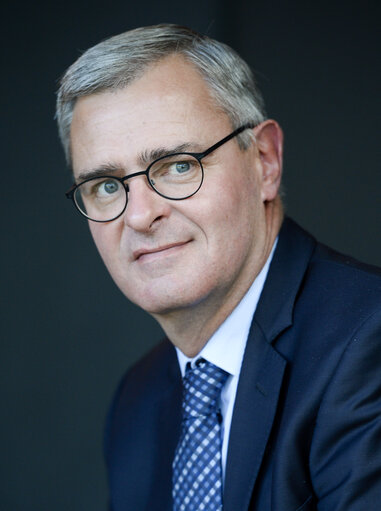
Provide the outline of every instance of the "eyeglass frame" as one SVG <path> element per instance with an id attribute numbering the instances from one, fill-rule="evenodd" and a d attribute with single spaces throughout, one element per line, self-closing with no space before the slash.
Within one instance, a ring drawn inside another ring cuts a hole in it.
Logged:
<path id="1" fill-rule="evenodd" d="M 76 209 L 81 215 L 91 221 L 99 223 L 105 223 L 113 221 L 120 217 L 126 209 L 128 202 L 128 183 L 126 183 L 127 179 L 138 176 L 145 175 L 150 186 L 158 195 L 169 200 L 184 200 L 189 198 L 196 194 L 200 189 L 203 183 L 204 177 L 204 169 L 201 160 L 226 143 L 247 129 L 252 129 L 257 125 L 253 122 L 249 122 L 242 125 L 231 133 L 220 140 L 204 151 L 196 153 L 194 152 L 177 152 L 164 155 L 152 161 L 145 170 L 136 172 L 123 177 L 122 178 L 105 174 L 97 178 L 108 178 L 116 180 L 122 184 L 125 190 L 126 198 L 126 202 L 122 211 L 116 216 L 109 220 L 96 220 L 91 218 L 84 213 L 77 204 L 75 197 L 75 193 L 78 188 L 85 183 L 95 179 L 97 179 L 93 177 L 88 178 L 77 184 L 73 184 L 69 190 L 65 194 L 66 198 L 71 199 L 73 202 Z M 194 157 L 198 162 L 200 166 L 202 174 L 200 183 L 197 189 L 189 195 L 179 198 L 175 198 L 169 197 L 161 193 L 154 187 L 149 178 L 149 172 L 153 165 L 163 159 L 183 154 Z"/>

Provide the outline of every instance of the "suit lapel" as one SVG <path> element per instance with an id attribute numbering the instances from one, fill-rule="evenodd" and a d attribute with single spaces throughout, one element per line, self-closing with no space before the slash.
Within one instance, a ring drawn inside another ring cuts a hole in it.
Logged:
<path id="1" fill-rule="evenodd" d="M 279 334 L 292 324 L 293 311 L 296 298 L 301 286 L 313 252 L 316 246 L 316 240 L 290 219 L 286 217 L 279 234 L 278 242 L 269 271 L 257 308 L 254 318 L 262 330 L 268 342 L 273 343 Z"/>
<path id="2" fill-rule="evenodd" d="M 255 481 L 257 477 L 273 422 L 276 410 L 285 368 L 287 363 L 264 338 L 258 326 L 254 322 L 250 336 L 257 341 L 248 343 L 242 368 L 236 399 L 231 429 L 225 482 L 224 511 L 240 511 L 248 508 Z"/>
<path id="3" fill-rule="evenodd" d="M 287 362 L 274 346 L 279 335 L 292 325 L 292 317 L 294 304 L 315 245 L 315 241 L 292 221 L 286 218 L 279 235 L 278 243 L 252 324 L 247 343 L 238 386 L 230 433 L 224 492 L 224 511 L 247 511 L 275 417 L 284 375 Z"/>

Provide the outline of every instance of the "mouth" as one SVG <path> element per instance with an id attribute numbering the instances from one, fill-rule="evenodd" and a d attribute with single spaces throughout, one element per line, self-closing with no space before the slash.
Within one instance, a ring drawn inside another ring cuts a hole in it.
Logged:
<path id="1" fill-rule="evenodd" d="M 179 242 L 161 246 L 153 248 L 145 248 L 139 249 L 133 252 L 133 258 L 135 261 L 144 260 L 152 257 L 164 255 L 168 255 L 174 253 L 189 243 L 191 240 L 183 242 Z"/>

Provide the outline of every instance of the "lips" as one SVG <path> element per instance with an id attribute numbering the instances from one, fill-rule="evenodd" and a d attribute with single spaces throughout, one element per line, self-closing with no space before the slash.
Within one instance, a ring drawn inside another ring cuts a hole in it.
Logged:
<path id="1" fill-rule="evenodd" d="M 160 246 L 159 247 L 149 248 L 142 248 L 137 250 L 133 252 L 133 258 L 134 260 L 138 260 L 144 256 L 153 254 L 162 253 L 168 252 L 175 248 L 184 246 L 190 242 L 191 241 L 184 241 L 182 242 L 178 242 Z"/>

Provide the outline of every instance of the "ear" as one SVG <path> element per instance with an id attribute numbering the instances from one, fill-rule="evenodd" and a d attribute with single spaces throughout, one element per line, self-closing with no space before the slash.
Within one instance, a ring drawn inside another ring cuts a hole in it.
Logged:
<path id="1" fill-rule="evenodd" d="M 254 128 L 254 133 L 259 156 L 262 166 L 262 184 L 261 197 L 263 202 L 274 200 L 278 193 L 282 174 L 283 152 L 283 134 L 282 130 L 277 122 L 271 119 L 265 121 Z"/>

